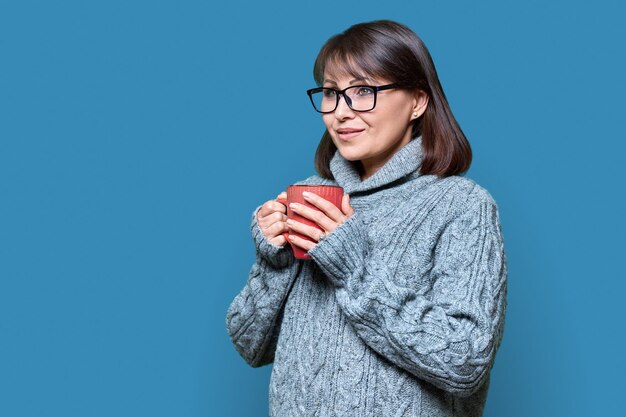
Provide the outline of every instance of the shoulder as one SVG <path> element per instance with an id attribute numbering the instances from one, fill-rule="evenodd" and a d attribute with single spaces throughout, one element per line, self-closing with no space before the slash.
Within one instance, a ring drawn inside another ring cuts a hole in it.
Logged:
<path id="1" fill-rule="evenodd" d="M 468 207 L 472 207 L 483 204 L 492 206 L 496 206 L 495 200 L 488 190 L 469 178 L 461 176 L 451 176 L 456 186 L 454 189 L 454 196 L 459 202 Z"/>
<path id="2" fill-rule="evenodd" d="M 427 219 L 434 228 L 445 227 L 452 223 L 492 223 L 494 227 L 499 227 L 499 220 L 498 207 L 495 200 L 488 190 L 469 178 L 462 176 L 453 176 L 445 177 L 425 176 L 422 181 L 418 181 L 408 197 L 410 212 L 419 213 L 424 213 L 424 219 L 420 219 L 421 216 L 410 216 L 415 220 L 419 220 L 418 225 Z"/>
<path id="3" fill-rule="evenodd" d="M 426 187 L 428 191 L 421 190 L 427 194 L 439 195 L 442 202 L 448 203 L 451 207 L 455 207 L 460 210 L 466 210 L 483 204 L 496 207 L 497 206 L 495 200 L 488 190 L 469 178 L 455 175 L 456 176 L 442 177 L 431 179 Z M 417 196 L 411 200 L 419 201 Z"/>
<path id="4" fill-rule="evenodd" d="M 455 176 L 451 180 L 455 185 L 451 190 L 451 198 L 450 203 L 452 208 L 448 213 L 446 225 L 455 224 L 470 228 L 474 226 L 478 227 L 478 230 L 488 230 L 500 236 L 502 232 L 499 210 L 495 200 L 488 190 L 477 183 L 473 180 L 465 177 Z"/>

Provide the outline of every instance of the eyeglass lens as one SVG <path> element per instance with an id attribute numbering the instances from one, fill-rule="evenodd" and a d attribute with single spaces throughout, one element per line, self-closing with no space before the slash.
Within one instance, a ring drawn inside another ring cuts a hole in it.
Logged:
<path id="1" fill-rule="evenodd" d="M 346 89 L 343 95 L 346 102 L 350 108 L 356 111 L 364 111 L 373 110 L 375 103 L 375 97 L 376 93 L 373 88 L 365 86 L 356 86 Z M 338 102 L 338 91 L 330 88 L 324 88 L 322 91 L 316 92 L 311 95 L 313 103 L 318 111 L 325 112 L 331 112 L 336 109 Z"/>

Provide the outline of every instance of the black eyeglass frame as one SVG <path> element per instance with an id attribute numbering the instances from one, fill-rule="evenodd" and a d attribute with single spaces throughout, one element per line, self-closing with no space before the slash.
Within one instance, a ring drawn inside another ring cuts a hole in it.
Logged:
<path id="1" fill-rule="evenodd" d="M 367 112 L 372 110 L 376 107 L 378 91 L 381 91 L 401 87 L 397 84 L 393 83 L 381 86 L 361 85 L 356 85 L 348 87 L 342 90 L 338 90 L 330 87 L 319 87 L 307 90 L 307 93 L 314 108 L 318 112 L 324 114 L 333 113 L 338 107 L 340 96 L 343 96 L 346 103 L 350 109 L 356 112 Z M 372 108 L 367 110 L 356 110 L 352 107 L 351 100 L 345 93 L 348 89 L 358 88 L 361 87 L 372 88 L 374 92 L 374 102 Z M 325 90 L 333 90 L 336 94 L 336 103 L 332 111 L 324 111 L 318 110 L 313 99 L 313 94 L 324 91 Z"/>

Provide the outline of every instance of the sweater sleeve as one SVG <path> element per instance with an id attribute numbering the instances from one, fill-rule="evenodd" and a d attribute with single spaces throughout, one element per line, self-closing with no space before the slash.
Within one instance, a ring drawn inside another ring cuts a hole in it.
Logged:
<path id="1" fill-rule="evenodd" d="M 398 366 L 444 390 L 463 397 L 474 394 L 487 379 L 502 337 L 506 300 L 506 261 L 496 205 L 494 201 L 482 201 L 466 211 L 446 225 L 433 251 L 433 265 L 428 275 L 419 278 L 430 283 L 428 290 L 411 288 L 397 283 L 393 278 L 390 263 L 382 254 L 390 251 L 377 250 L 376 242 L 370 242 L 357 212 L 308 253 L 336 286 L 337 300 L 358 334 L 367 345 Z M 419 242 L 398 242 L 399 248 L 404 244 L 419 244 Z"/>
<path id="2" fill-rule="evenodd" d="M 258 222 L 257 214 L 262 206 L 258 206 L 253 213 L 250 228 L 256 250 L 257 257 L 261 257 L 262 258 L 276 268 L 282 268 L 287 266 L 295 259 L 288 243 L 283 246 L 278 246 L 269 241 L 262 232 Z"/>
<path id="3" fill-rule="evenodd" d="M 292 285 L 297 275 L 301 264 L 295 260 L 290 249 L 274 245 L 265 238 L 260 229 L 256 220 L 258 208 L 254 211 L 251 226 L 251 230 L 256 249 L 256 259 L 251 269 L 245 286 L 234 299 L 228 309 L 226 319 L 226 325 L 228 333 L 235 347 L 243 358 L 253 367 L 259 367 L 273 362 L 282 316 L 283 306 Z"/>

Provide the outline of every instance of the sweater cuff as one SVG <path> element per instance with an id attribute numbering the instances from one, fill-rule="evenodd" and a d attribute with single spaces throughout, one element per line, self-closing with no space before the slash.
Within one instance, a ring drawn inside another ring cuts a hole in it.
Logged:
<path id="1" fill-rule="evenodd" d="M 343 287 L 351 276 L 359 276 L 363 270 L 369 246 L 369 242 L 365 226 L 359 215 L 355 213 L 320 242 L 315 245 L 308 253 L 337 287 Z"/>
<path id="2" fill-rule="evenodd" d="M 284 268 L 288 266 L 293 262 L 294 258 L 292 251 L 287 243 L 283 246 L 277 246 L 270 242 L 262 232 L 258 224 L 257 213 L 261 206 L 259 206 L 253 211 L 250 229 L 255 244 L 257 256 L 260 256 L 276 268 Z"/>

